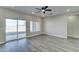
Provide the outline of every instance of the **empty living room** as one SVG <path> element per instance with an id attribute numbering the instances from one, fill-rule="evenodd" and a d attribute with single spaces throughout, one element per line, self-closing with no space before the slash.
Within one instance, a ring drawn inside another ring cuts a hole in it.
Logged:
<path id="1" fill-rule="evenodd" d="M 0 52 L 79 52 L 79 6 L 0 6 Z"/>

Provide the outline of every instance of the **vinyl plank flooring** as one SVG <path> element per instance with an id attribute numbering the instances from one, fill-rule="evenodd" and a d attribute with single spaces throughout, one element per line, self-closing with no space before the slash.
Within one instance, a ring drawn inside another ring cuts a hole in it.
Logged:
<path id="1" fill-rule="evenodd" d="M 73 38 L 69 38 L 68 36 L 68 39 L 61 38 L 52 36 L 42 35 L 38 35 L 40 36 L 37 36 L 29 38 L 18 40 L 14 40 L 16 41 L 9 42 L 5 44 L 0 45 L 0 52 L 79 52 L 79 39 Z"/>

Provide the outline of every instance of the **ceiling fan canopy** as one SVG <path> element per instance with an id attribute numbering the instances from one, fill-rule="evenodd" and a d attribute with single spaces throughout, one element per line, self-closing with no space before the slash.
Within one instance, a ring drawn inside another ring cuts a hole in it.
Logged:
<path id="1" fill-rule="evenodd" d="M 34 8 L 38 10 L 37 13 L 41 12 L 45 14 L 47 10 L 48 11 L 52 11 L 52 9 L 48 9 L 48 6 L 45 6 L 41 8 Z"/>

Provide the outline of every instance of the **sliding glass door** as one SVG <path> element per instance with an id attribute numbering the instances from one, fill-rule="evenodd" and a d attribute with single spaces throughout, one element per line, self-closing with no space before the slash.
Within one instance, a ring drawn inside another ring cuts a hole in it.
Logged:
<path id="1" fill-rule="evenodd" d="M 26 22 L 23 20 L 18 20 L 18 38 L 26 37 Z"/>
<path id="2" fill-rule="evenodd" d="M 11 19 L 6 19 L 6 41 L 12 40 L 16 40 L 17 39 L 26 37 L 26 21 L 24 20 Z"/>
<path id="3" fill-rule="evenodd" d="M 6 20 L 6 38 L 7 42 L 9 40 L 17 39 L 17 20 L 7 19 Z"/>

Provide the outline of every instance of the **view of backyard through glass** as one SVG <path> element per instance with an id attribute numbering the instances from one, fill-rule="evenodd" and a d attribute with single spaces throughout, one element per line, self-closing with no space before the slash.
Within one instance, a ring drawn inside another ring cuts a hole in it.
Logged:
<path id="1" fill-rule="evenodd" d="M 26 37 L 26 21 L 24 20 L 19 20 L 15 19 L 17 20 L 13 19 L 6 19 L 6 41 L 11 40 L 17 39 L 20 38 Z"/>

